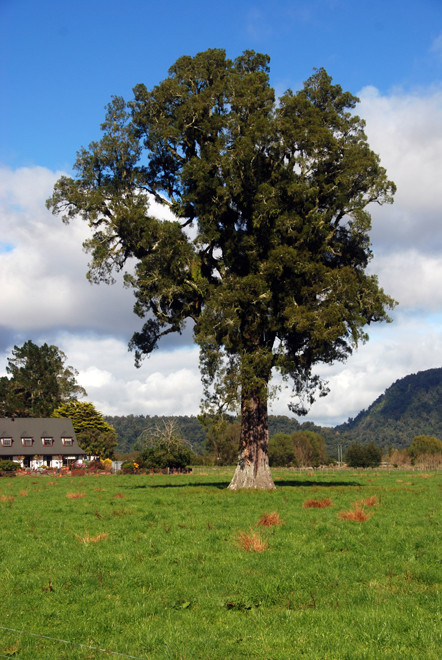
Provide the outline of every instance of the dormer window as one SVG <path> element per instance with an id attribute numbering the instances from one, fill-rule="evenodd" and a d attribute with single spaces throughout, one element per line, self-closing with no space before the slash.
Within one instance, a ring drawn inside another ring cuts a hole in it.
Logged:
<path id="1" fill-rule="evenodd" d="M 42 437 L 42 444 L 44 447 L 48 447 L 53 446 L 53 438 L 51 437 Z"/>
<path id="2" fill-rule="evenodd" d="M 73 438 L 69 437 L 65 438 L 62 438 L 62 442 L 64 446 L 72 446 L 73 444 Z"/>
<path id="3" fill-rule="evenodd" d="M 11 447 L 12 445 L 12 438 L 8 437 L 4 437 L 6 438 L 1 438 L 1 443 L 3 447 Z"/>
<path id="4" fill-rule="evenodd" d="M 25 447 L 32 447 L 33 445 L 33 438 L 31 437 L 23 437 L 22 440 L 22 445 Z"/>

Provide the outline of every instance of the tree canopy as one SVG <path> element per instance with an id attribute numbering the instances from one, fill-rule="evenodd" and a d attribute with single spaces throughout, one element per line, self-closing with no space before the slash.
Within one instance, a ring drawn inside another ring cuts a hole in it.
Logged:
<path id="1" fill-rule="evenodd" d="M 0 403 L 2 416 L 35 417 L 49 417 L 54 409 L 62 403 L 69 401 L 79 396 L 86 396 L 86 391 L 76 381 L 78 373 L 73 367 L 65 365 L 67 357 L 58 347 L 44 343 L 41 347 L 29 340 L 20 347 L 15 345 L 12 351 L 12 356 L 7 359 L 6 371 L 8 375 L 0 378 Z"/>
<path id="2" fill-rule="evenodd" d="M 112 282 L 114 270 L 122 270 L 130 258 L 132 270 L 124 276 L 136 295 L 135 312 L 146 321 L 142 330 L 131 337 L 137 361 L 154 349 L 163 335 L 181 331 L 191 321 L 200 351 L 200 362 L 207 407 L 233 411 L 238 405 L 241 413 L 240 459 L 231 487 L 274 488 L 268 466 L 267 404 L 272 373 L 277 372 L 294 384 L 293 410 L 304 413 L 316 394 L 328 391 L 312 370 L 317 363 L 345 360 L 359 343 L 367 338 L 364 325 L 388 319 L 387 311 L 394 303 L 365 270 L 371 258 L 369 203 L 391 202 L 395 187 L 366 141 L 363 121 L 353 112 L 358 99 L 335 84 L 324 69 L 316 70 L 299 92 L 288 91 L 278 100 L 269 82 L 269 56 L 249 51 L 231 61 L 222 49 L 212 49 L 193 56 L 183 56 L 170 68 L 168 77 L 150 91 L 141 83 L 134 88 L 134 98 L 128 102 L 115 96 L 107 108 L 102 139 L 80 150 L 75 164 L 76 178 L 61 177 L 47 205 L 66 222 L 80 215 L 93 230 L 84 247 L 91 252 L 90 280 Z M 153 198 L 173 212 L 175 219 L 164 219 L 152 213 L 148 201 Z"/>
<path id="3" fill-rule="evenodd" d="M 191 448 L 181 436 L 176 424 L 173 420 L 171 421 L 164 421 L 162 426 L 158 426 L 148 429 L 142 434 L 144 445 L 141 452 L 141 461 L 143 466 L 152 469 L 162 469 L 166 468 L 179 469 L 183 469 L 190 465 L 192 456 Z"/>
<path id="4" fill-rule="evenodd" d="M 90 456 L 99 456 L 101 459 L 112 458 L 117 444 L 117 434 L 115 430 L 104 418 L 102 414 L 98 411 L 92 403 L 73 400 L 58 406 L 52 413 L 51 417 L 64 418 L 70 418 L 72 422 L 80 447 Z"/>
<path id="5" fill-rule="evenodd" d="M 415 437 L 414 437 L 408 449 L 408 452 L 412 460 L 415 460 L 419 457 L 426 454 L 431 454 L 442 453 L 442 441 L 437 438 L 433 436 L 420 435 Z"/>

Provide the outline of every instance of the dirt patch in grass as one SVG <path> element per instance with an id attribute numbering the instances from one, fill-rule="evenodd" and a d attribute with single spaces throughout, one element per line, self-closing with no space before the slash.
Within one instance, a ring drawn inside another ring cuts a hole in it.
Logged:
<path id="1" fill-rule="evenodd" d="M 78 492 L 70 492 L 68 493 L 67 493 L 66 497 L 70 499 L 77 499 L 84 498 L 86 495 L 86 493 Z"/>

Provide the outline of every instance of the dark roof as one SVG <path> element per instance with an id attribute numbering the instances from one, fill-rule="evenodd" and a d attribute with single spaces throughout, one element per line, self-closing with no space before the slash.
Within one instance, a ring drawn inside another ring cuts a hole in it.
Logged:
<path id="1" fill-rule="evenodd" d="M 0 456 L 59 455 L 87 455 L 79 446 L 71 420 L 66 418 L 0 418 Z M 29 447 L 22 446 L 22 438 L 33 438 L 33 444 Z M 12 447 L 5 447 L 1 442 L 1 438 L 12 438 Z M 53 438 L 53 445 L 44 447 L 42 443 L 42 438 Z M 64 446 L 61 438 L 73 438 L 72 446 Z"/>

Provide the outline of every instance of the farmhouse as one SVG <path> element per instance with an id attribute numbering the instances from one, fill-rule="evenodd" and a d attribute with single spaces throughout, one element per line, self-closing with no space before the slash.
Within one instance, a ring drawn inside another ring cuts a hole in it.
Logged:
<path id="1" fill-rule="evenodd" d="M 60 468 L 76 461 L 85 458 L 86 454 L 79 446 L 75 434 L 71 420 L 64 418 L 0 418 L 0 459 L 7 459 L 19 462 L 22 467 L 35 469 L 45 465 L 51 467 Z"/>

